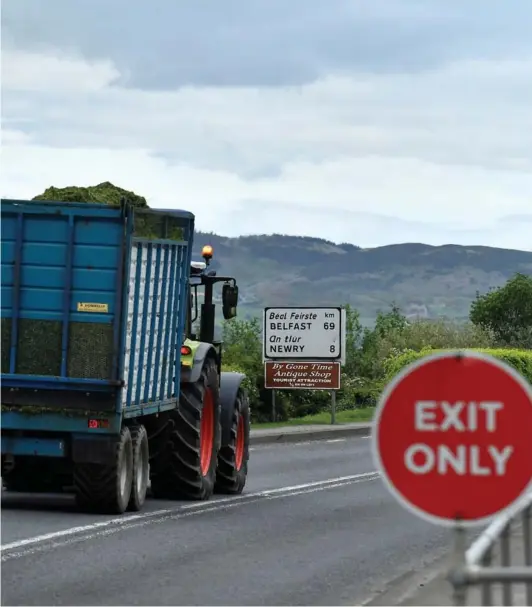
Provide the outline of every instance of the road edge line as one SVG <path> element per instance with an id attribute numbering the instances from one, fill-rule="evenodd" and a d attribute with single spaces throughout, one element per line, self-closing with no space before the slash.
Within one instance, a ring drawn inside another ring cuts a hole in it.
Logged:
<path id="1" fill-rule="evenodd" d="M 293 432 L 282 432 L 259 436 L 250 435 L 250 445 L 268 444 L 277 443 L 294 443 L 312 440 L 320 440 L 333 437 L 340 438 L 357 436 L 362 437 L 369 437 L 372 432 L 372 423 L 362 427 L 354 427 L 333 426 L 329 429 L 309 430 L 300 430 Z"/>

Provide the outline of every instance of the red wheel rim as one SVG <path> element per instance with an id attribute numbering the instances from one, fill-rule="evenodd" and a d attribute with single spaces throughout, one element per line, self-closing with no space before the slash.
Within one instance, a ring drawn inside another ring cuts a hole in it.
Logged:
<path id="1" fill-rule="evenodd" d="M 211 389 L 206 389 L 201 416 L 200 431 L 200 466 L 202 475 L 206 476 L 209 471 L 213 452 L 214 432 L 214 402 Z"/>
<path id="2" fill-rule="evenodd" d="M 245 438 L 244 423 L 244 419 L 242 415 L 239 415 L 239 418 L 237 426 L 236 447 L 235 452 L 236 468 L 238 471 L 241 469 L 244 457 Z"/>

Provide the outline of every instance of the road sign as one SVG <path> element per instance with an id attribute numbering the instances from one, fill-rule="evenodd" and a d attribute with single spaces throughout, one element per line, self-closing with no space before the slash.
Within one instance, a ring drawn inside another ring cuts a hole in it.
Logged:
<path id="1" fill-rule="evenodd" d="M 372 440 L 375 461 L 393 495 L 407 508 L 426 519 L 439 524 L 452 525 L 459 519 L 465 525 L 482 524 L 513 503 L 529 487 L 532 476 L 532 386 L 511 367 L 490 356 L 468 351 L 460 353 L 439 353 L 428 356 L 414 363 L 397 375 L 384 391 L 376 410 Z"/>
<path id="2" fill-rule="evenodd" d="M 271 307 L 264 309 L 263 353 L 264 360 L 306 359 L 311 361 L 324 360 L 344 362 L 345 338 L 345 311 L 340 307 L 283 307 L 275 308 Z"/>
<path id="3" fill-rule="evenodd" d="M 303 361 L 284 361 L 280 362 L 274 361 L 265 361 L 265 388 L 270 389 L 299 389 L 322 390 L 336 390 L 340 389 L 340 379 L 341 373 L 339 362 L 329 362 L 317 361 L 313 362 Z"/>

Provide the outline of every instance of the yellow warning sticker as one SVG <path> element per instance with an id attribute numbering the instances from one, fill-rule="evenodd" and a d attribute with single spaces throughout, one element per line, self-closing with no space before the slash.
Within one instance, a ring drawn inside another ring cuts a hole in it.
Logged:
<path id="1" fill-rule="evenodd" d="M 77 307 L 77 311 L 80 312 L 103 313 L 108 313 L 108 304 L 104 303 L 78 302 Z"/>

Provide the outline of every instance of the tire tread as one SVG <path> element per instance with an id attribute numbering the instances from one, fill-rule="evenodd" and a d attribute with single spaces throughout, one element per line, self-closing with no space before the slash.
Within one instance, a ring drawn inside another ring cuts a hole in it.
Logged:
<path id="1" fill-rule="evenodd" d="M 250 422 L 249 411 L 249 402 L 244 392 L 240 390 L 237 395 L 231 418 L 230 443 L 221 446 L 218 456 L 218 463 L 216 477 L 215 491 L 220 494 L 234 495 L 242 493 L 247 478 L 249 454 L 249 426 Z M 244 415 L 244 421 L 246 434 L 245 438 L 244 455 L 242 466 L 240 470 L 236 470 L 236 444 L 238 421 L 240 415 Z"/>
<path id="2" fill-rule="evenodd" d="M 138 469 L 136 460 L 137 452 L 142 449 L 142 443 L 147 440 L 147 432 L 144 426 L 140 424 L 135 424 L 129 427 L 132 440 L 133 462 L 133 468 L 131 482 L 132 487 L 128 507 L 128 511 L 137 512 L 141 510 L 146 497 L 146 487 L 144 490 L 144 495 L 137 495 L 137 490 L 136 486 Z M 149 457 L 149 445 L 148 447 L 148 459 Z"/>
<path id="3" fill-rule="evenodd" d="M 122 449 L 132 450 L 131 435 L 129 430 L 125 425 L 121 431 L 120 438 L 116 441 L 115 452 L 115 460 L 112 465 L 90 464 L 76 464 L 74 471 L 74 485 L 77 503 L 82 509 L 108 514 L 123 514 L 128 504 L 122 505 L 119 494 L 118 462 Z"/>
<path id="4" fill-rule="evenodd" d="M 178 407 L 168 415 L 167 427 L 161 440 L 165 444 L 153 458 L 152 469 L 152 494 L 156 497 L 171 499 L 205 500 L 210 498 L 214 490 L 217 456 L 219 450 L 221 435 L 220 416 L 219 381 L 215 360 L 208 358 L 205 362 L 200 378 L 195 384 L 181 384 Z M 204 478 L 201 473 L 200 462 L 200 424 L 204 395 L 207 388 L 212 388 L 215 408 L 215 427 L 214 445 L 211 469 Z"/>

